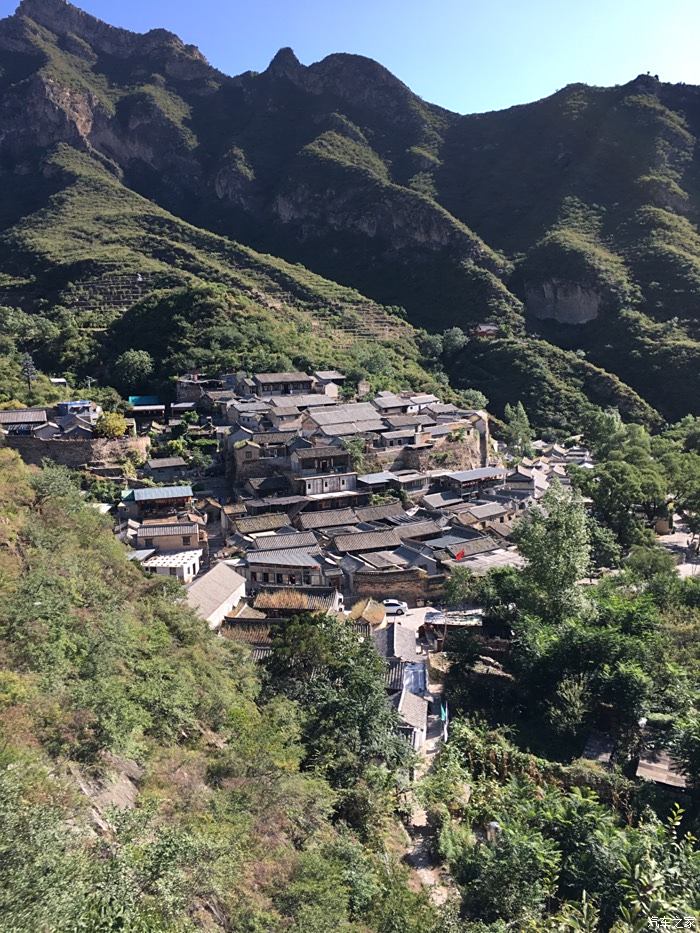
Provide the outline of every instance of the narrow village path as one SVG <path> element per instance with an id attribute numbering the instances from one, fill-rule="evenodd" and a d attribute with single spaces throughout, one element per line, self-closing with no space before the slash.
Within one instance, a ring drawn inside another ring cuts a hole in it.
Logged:
<path id="1" fill-rule="evenodd" d="M 430 899 L 435 905 L 440 906 L 457 893 L 454 885 L 435 859 L 431 850 L 432 838 L 426 812 L 413 792 L 411 796 L 412 812 L 411 820 L 407 828 L 411 841 L 404 859 L 412 869 L 423 887 L 427 889 Z M 415 772 L 415 782 L 419 781 L 430 769 L 432 762 L 442 743 L 443 725 L 439 715 L 429 715 L 426 741 L 420 751 L 420 759 Z M 438 708 L 442 691 L 441 685 L 432 685 L 431 692 L 434 698 L 433 708 Z"/>

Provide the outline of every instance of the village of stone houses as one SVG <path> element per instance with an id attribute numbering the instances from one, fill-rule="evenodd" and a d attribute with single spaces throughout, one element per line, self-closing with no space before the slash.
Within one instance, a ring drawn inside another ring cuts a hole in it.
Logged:
<path id="1" fill-rule="evenodd" d="M 153 396 L 131 396 L 125 437 L 100 439 L 94 430 L 103 410 L 91 400 L 64 401 L 54 407 L 0 411 L 0 425 L 6 446 L 16 449 L 26 462 L 38 466 L 46 459 L 79 469 L 122 490 L 118 505 L 93 503 L 114 519 L 114 532 L 146 573 L 174 577 L 182 584 L 188 603 L 214 632 L 249 645 L 256 661 L 267 657 L 273 628 L 301 611 L 339 614 L 361 638 L 371 638 L 386 663 L 386 688 L 397 709 L 402 731 L 415 749 L 433 750 L 443 733 L 440 660 L 452 631 L 483 628 L 481 609 L 444 609 L 444 585 L 457 566 L 480 575 L 495 567 L 521 566 L 523 561 L 510 537 L 515 521 L 540 499 L 554 479 L 566 486 L 568 465 L 593 466 L 588 449 L 534 441 L 534 455 L 508 467 L 508 454 L 491 438 L 487 412 L 460 408 L 431 394 L 381 391 L 372 398 L 368 384 L 361 382 L 354 396 L 347 394 L 344 373 L 333 371 L 233 374 L 212 378 L 193 373 L 176 378 L 172 404 Z M 214 453 L 207 469 L 163 452 L 185 432 Z M 485 675 L 501 676 L 500 664 L 485 651 L 481 664 Z M 138 465 L 133 476 L 124 463 Z"/>

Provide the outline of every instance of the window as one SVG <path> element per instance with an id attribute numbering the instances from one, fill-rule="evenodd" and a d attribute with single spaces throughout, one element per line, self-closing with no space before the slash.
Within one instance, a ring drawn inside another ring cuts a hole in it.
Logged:
<path id="1" fill-rule="evenodd" d="M 153 538 L 146 538 L 144 543 L 147 548 L 153 547 Z"/>
<path id="2" fill-rule="evenodd" d="M 172 576 L 176 576 L 177 574 L 177 569 L 173 567 L 169 568 L 169 575 Z"/>
<path id="3" fill-rule="evenodd" d="M 247 460 L 251 460 L 253 455 L 252 456 L 252 451 L 248 450 L 246 450 L 244 454 L 244 459 Z"/>
<path id="4" fill-rule="evenodd" d="M 296 575 L 290 574 L 289 577 L 289 581 L 290 585 L 296 585 L 297 580 L 296 579 Z"/>
<path id="5" fill-rule="evenodd" d="M 276 573 L 276 583 L 278 584 L 282 584 L 283 582 L 283 574 L 281 573 Z"/>
<path id="6" fill-rule="evenodd" d="M 262 580 L 265 584 L 269 582 L 269 573 L 267 572 L 263 572 L 262 576 Z"/>
<path id="7" fill-rule="evenodd" d="M 311 578 L 310 573 L 304 571 L 303 576 L 303 584 L 306 585 L 310 585 L 311 583 Z"/>
<path id="8" fill-rule="evenodd" d="M 257 572 L 253 571 L 252 571 L 250 575 L 251 579 L 251 582 L 257 582 Z"/>
<path id="9" fill-rule="evenodd" d="M 183 545 L 190 545 L 191 541 L 191 536 L 187 535 L 188 536 L 183 536 L 182 541 L 183 541 Z"/>

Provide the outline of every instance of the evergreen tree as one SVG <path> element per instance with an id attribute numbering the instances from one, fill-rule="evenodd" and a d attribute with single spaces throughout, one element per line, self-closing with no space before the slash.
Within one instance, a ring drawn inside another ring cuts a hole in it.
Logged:
<path id="1" fill-rule="evenodd" d="M 506 439 L 509 447 L 517 456 L 526 456 L 532 454 L 532 443 L 533 435 L 528 416 L 522 402 L 518 401 L 514 407 L 507 402 L 504 409 L 504 414 L 506 425 Z"/>

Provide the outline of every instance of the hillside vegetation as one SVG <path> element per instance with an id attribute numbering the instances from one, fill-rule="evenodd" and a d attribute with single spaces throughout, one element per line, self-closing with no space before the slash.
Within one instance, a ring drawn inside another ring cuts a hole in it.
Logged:
<path id="1" fill-rule="evenodd" d="M 61 0 L 23 0 L 16 14 L 0 22 L 1 173 L 6 194 L 0 212 L 0 302 L 57 318 L 57 307 L 78 308 L 77 326 L 99 335 L 133 303 L 155 290 L 220 282 L 265 310 L 281 306 L 313 332 L 343 351 L 337 360 L 313 354 L 324 365 L 347 365 L 347 349 L 358 339 L 401 348 L 401 356 L 417 362 L 413 330 L 380 305 L 405 308 L 409 322 L 436 332 L 489 319 L 522 336 L 527 331 L 567 351 L 584 350 L 588 362 L 623 379 L 621 408 L 632 390 L 668 420 L 696 410 L 700 312 L 699 179 L 695 146 L 700 130 L 700 93 L 695 87 L 666 85 L 647 75 L 616 88 L 567 87 L 545 100 L 501 112 L 462 117 L 423 101 L 375 61 L 342 53 L 304 67 L 289 48 L 281 50 L 264 72 L 229 77 L 212 68 L 198 51 L 162 29 L 139 35 L 108 26 Z M 573 361 L 529 375 L 530 393 L 546 395 L 548 385 L 561 380 L 577 408 L 598 401 Z M 479 384 L 482 350 L 465 350 L 463 383 L 488 392 L 489 380 Z M 88 373 L 102 351 L 98 337 L 74 364 L 58 357 L 59 365 Z M 121 298 L 104 285 L 105 277 L 140 274 L 141 284 Z M 519 387 L 509 367 L 493 397 L 515 399 Z M 671 366 L 688 391 L 668 393 L 661 374 Z M 525 339 L 524 357 L 564 360 Z M 549 408 L 540 415 L 540 427 L 555 429 L 559 420 Z"/>
<path id="2" fill-rule="evenodd" d="M 392 815 L 403 753 L 390 733 L 394 716 L 385 698 L 378 657 L 346 631 L 327 631 L 334 651 L 325 651 L 321 621 L 304 619 L 279 647 L 274 692 L 265 687 L 245 648 L 213 635 L 185 604 L 177 583 L 144 577 L 98 513 L 84 504 L 68 472 L 56 467 L 31 472 L 10 451 L 0 451 L 0 783 L 0 929 L 26 933 L 42 930 L 234 930 L 332 933 L 346 931 L 442 931 L 442 923 L 422 898 L 408 890 L 404 871 L 390 853 L 399 846 Z M 316 694 L 308 690 L 308 675 L 296 681 L 292 663 L 314 665 Z"/>

